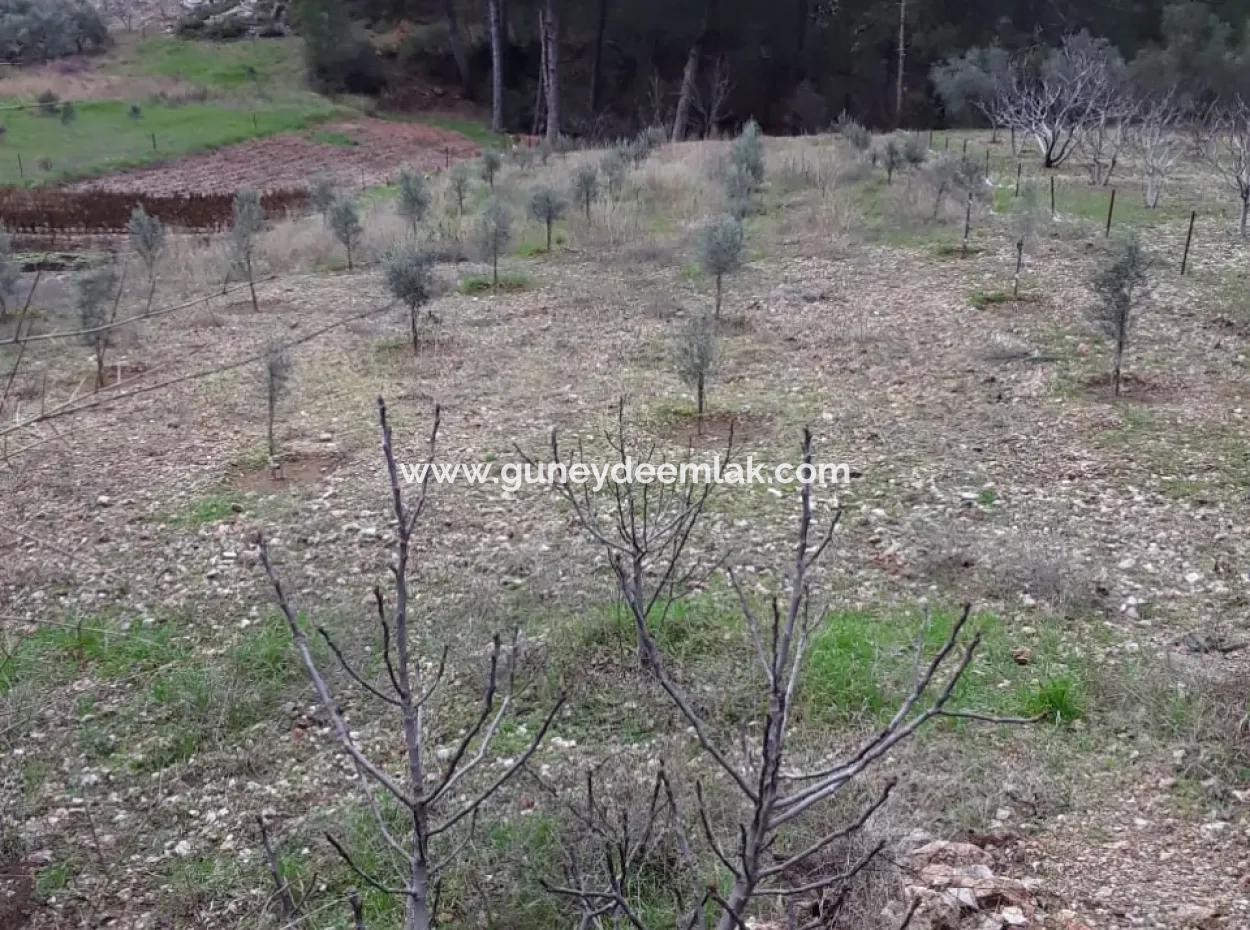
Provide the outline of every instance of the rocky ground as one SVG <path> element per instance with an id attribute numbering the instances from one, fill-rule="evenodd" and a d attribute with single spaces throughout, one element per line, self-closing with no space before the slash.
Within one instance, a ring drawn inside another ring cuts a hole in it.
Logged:
<path id="1" fill-rule="evenodd" d="M 949 231 L 895 216 L 902 190 L 830 195 L 809 184 L 804 168 L 832 144 L 816 139 L 771 146 L 767 211 L 748 222 L 749 265 L 728 280 L 722 363 L 710 396 L 717 423 L 738 416 L 744 452 L 770 462 L 794 459 L 802 425 L 812 425 L 819 455 L 854 468 L 836 553 L 821 579 L 842 607 L 890 613 L 969 600 L 996 617 L 1022 683 L 1072 677 L 1080 687 L 1081 719 L 1024 731 L 944 734 L 895 760 L 915 802 L 889 814 L 899 878 L 874 904 L 896 920 L 917 899 L 916 927 L 1240 927 L 1250 916 L 1250 797 L 1247 793 L 1247 572 L 1246 317 L 1237 284 L 1246 249 L 1212 214 L 1185 278 L 1175 262 L 1190 202 L 1209 204 L 1202 179 L 1185 179 L 1174 210 L 1156 219 L 1129 212 L 1156 261 L 1152 296 L 1134 332 L 1126 397 L 1108 398 L 1105 347 L 1086 321 L 1087 279 L 1106 249 L 1100 222 L 1064 211 L 1030 247 L 1021 301 L 984 298 L 1009 286 L 1014 252 L 1005 217 L 982 212 L 968 256 Z M 318 826 L 343 819 L 350 780 L 297 673 L 256 562 L 253 533 L 264 531 L 295 602 L 366 655 L 368 586 L 383 579 L 391 537 L 373 399 L 386 397 L 404 456 L 417 458 L 436 402 L 442 406 L 442 461 L 507 461 L 543 449 L 551 429 L 592 441 L 623 395 L 639 436 L 674 449 L 691 436 L 687 396 L 670 363 L 675 333 L 709 302 L 709 282 L 689 269 L 695 225 L 709 208 L 694 147 L 661 150 L 632 182 L 639 220 L 601 203 L 590 226 L 572 218 L 557 254 L 508 258 L 506 271 L 526 276 L 523 290 L 447 294 L 436 302 L 439 337 L 414 358 L 377 270 L 281 276 L 261 287 L 261 317 L 236 297 L 146 323 L 114 359 L 141 368 L 136 387 L 248 356 L 273 332 L 292 340 L 354 318 L 296 348 L 296 388 L 278 420 L 286 474 L 272 476 L 263 451 L 264 409 L 254 365 L 178 383 L 9 435 L 0 535 L 3 562 L 0 736 L 16 765 L 6 771 L 9 862 L 0 926 L 253 926 L 272 910 L 253 820 L 270 817 L 310 891 L 309 906 L 341 921 L 341 877 L 319 847 Z M 578 693 L 535 762 L 557 779 L 618 750 L 654 759 L 667 743 L 665 714 L 630 673 L 630 654 L 569 652 L 576 628 L 613 597 L 601 559 L 546 490 L 439 487 L 420 540 L 420 609 L 462 662 L 470 662 L 494 630 L 516 623 Z M 716 495 L 695 552 L 722 554 L 763 583 L 787 560 L 795 504 L 788 495 L 728 488 Z M 85 350 L 40 345 L 19 386 L 30 412 L 46 371 L 52 397 L 67 397 L 90 372 Z M 546 168 L 511 168 L 501 194 L 522 200 L 533 171 L 564 179 L 570 168 L 559 159 Z M 387 728 L 351 696 L 366 745 L 387 745 Z M 501 823 L 523 823 L 534 803 L 530 788 L 504 798 Z M 907 236 L 870 233 L 875 212 L 893 227 L 915 222 Z M 462 278 L 481 266 L 448 264 L 439 274 Z M 732 673 L 707 693 L 735 693 Z M 186 687 L 187 667 L 206 674 Z"/>

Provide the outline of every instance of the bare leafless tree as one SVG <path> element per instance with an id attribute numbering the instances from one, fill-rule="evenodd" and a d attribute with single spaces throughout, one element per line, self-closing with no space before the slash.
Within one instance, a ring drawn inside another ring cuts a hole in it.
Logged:
<path id="1" fill-rule="evenodd" d="M 1122 62 L 1109 42 L 1083 33 L 1066 37 L 1058 48 L 1046 52 L 1031 50 L 1014 58 L 1009 67 L 999 115 L 1001 121 L 1034 141 L 1046 168 L 1057 167 L 1071 155 L 1084 132 L 1096 115 L 1110 108 L 1122 91 Z"/>
<path id="2" fill-rule="evenodd" d="M 373 589 L 387 680 L 378 687 L 353 665 L 324 628 L 317 629 L 349 678 L 372 698 L 394 711 L 401 734 L 405 773 L 397 776 L 359 747 L 336 698 L 317 663 L 305 630 L 281 583 L 263 537 L 257 537 L 260 560 L 273 589 L 303 667 L 342 751 L 351 761 L 382 841 L 407 864 L 407 874 L 401 884 L 391 884 L 359 867 L 348 849 L 330 833 L 326 839 L 360 879 L 375 889 L 405 899 L 403 930 L 428 930 L 437 924 L 436 883 L 471 837 L 481 807 L 525 766 L 542 742 L 564 698 L 559 697 L 524 750 L 502 769 L 471 789 L 467 779 L 482 768 L 493 739 L 514 701 L 513 648 L 504 669 L 500 667 L 503 656 L 498 635 L 493 641 L 481 710 L 443 763 L 433 762 L 428 720 L 429 705 L 445 676 L 447 648 L 427 681 L 419 656 L 412 654 L 409 571 L 415 530 L 429 500 L 430 472 L 427 468 L 414 503 L 404 503 L 385 402 L 378 398 L 379 421 L 397 539 L 390 567 L 394 588 L 393 606 L 388 608 L 380 588 Z M 405 811 L 407 829 L 399 836 L 383 814 L 385 797 Z M 434 460 L 441 417 L 436 407 L 428 445 L 427 467 Z M 459 827 L 468 831 L 464 839 L 447 846 L 451 832 Z M 442 855 L 435 855 L 435 844 L 442 844 Z"/>
<path id="3" fill-rule="evenodd" d="M 922 633 L 916 643 L 916 672 L 911 689 L 889 721 L 852 751 L 805 771 L 791 763 L 789 742 L 805 656 L 828 611 L 812 597 L 812 572 L 831 545 L 842 511 L 835 509 L 824 527 L 817 530 L 811 482 L 803 484 L 788 590 L 772 600 L 766 615 L 761 615 L 731 570 L 727 574 L 740 604 L 763 691 L 759 705 L 765 709 L 758 736 L 735 749 L 724 747 L 684 686 L 671 675 L 653 632 L 654 610 L 666 614 L 672 599 L 662 600 L 672 579 L 681 577 L 685 543 L 704 508 L 698 496 L 659 525 L 675 527 L 653 551 L 639 544 L 635 525 L 649 513 L 647 491 L 617 490 L 605 522 L 591 504 L 567 485 L 561 488 L 583 529 L 606 550 L 626 608 L 632 616 L 641 659 L 738 799 L 736 821 L 725 831 L 705 801 L 704 784 L 696 782 L 697 822 L 708 852 L 703 863 L 690 856 L 691 890 L 681 903 L 682 930 L 706 927 L 706 912 L 716 910 L 715 930 L 742 930 L 755 903 L 761 899 L 798 900 L 845 889 L 882 851 L 885 843 L 875 842 L 845 870 L 812 880 L 807 867 L 819 853 L 859 836 L 873 814 L 887 802 L 894 783 L 890 782 L 847 823 L 811 842 L 793 840 L 789 826 L 848 788 L 928 722 L 945 716 L 999 723 L 1031 723 L 1033 718 L 998 718 L 950 707 L 956 687 L 972 663 L 981 635 L 964 636 L 971 612 L 966 606 L 934 655 L 924 658 Z M 639 930 L 650 930 L 631 892 L 653 830 L 659 829 L 662 814 L 674 822 L 678 849 L 690 849 L 682 817 L 670 815 L 679 802 L 664 772 L 656 780 L 647 818 L 634 828 L 634 843 L 613 844 L 604 823 L 605 809 L 594 802 L 593 783 L 588 783 L 587 830 L 606 839 L 603 863 L 572 863 L 567 884 L 550 889 L 580 904 L 583 929 L 621 925 L 622 920 Z M 804 431 L 802 463 L 812 468 L 812 437 Z M 710 877 L 718 871 L 729 876 L 728 890 Z M 827 910 L 811 927 L 829 926 Z"/>
<path id="4" fill-rule="evenodd" d="M 707 75 L 706 86 L 702 88 L 696 86 L 691 105 L 700 125 L 703 138 L 712 138 L 727 113 L 727 104 L 734 87 L 729 65 L 724 56 L 719 56 L 716 60 Z"/>
<path id="5" fill-rule="evenodd" d="M 1098 186 L 1108 185 L 1118 163 L 1119 158 L 1130 137 L 1129 127 L 1136 117 L 1140 104 L 1127 93 L 1115 93 L 1100 96 L 1091 109 L 1085 130 L 1080 134 L 1078 143 L 1080 150 L 1086 159 L 1091 184 Z"/>
<path id="6" fill-rule="evenodd" d="M 1250 104 L 1240 95 L 1228 102 L 1212 115 L 1210 136 L 1202 147 L 1203 159 L 1227 184 L 1235 189 L 1241 205 L 1239 227 L 1240 234 L 1245 236 L 1250 215 Z"/>
<path id="7" fill-rule="evenodd" d="M 1136 119 L 1130 127 L 1129 142 L 1131 149 L 1140 160 L 1145 179 L 1145 201 L 1148 208 L 1157 208 L 1162 189 L 1173 166 L 1185 148 L 1185 140 L 1180 131 L 1183 111 L 1176 101 L 1175 88 L 1142 101 Z"/>

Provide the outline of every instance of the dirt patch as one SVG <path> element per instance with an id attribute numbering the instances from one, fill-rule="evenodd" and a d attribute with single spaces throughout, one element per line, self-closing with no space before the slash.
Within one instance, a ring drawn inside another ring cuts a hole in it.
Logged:
<path id="1" fill-rule="evenodd" d="M 31 913 L 35 888 L 35 883 L 30 867 L 20 861 L 0 861 L 0 930 L 20 930 L 27 925 Z"/>
<path id="2" fill-rule="evenodd" d="M 362 119 L 332 124 L 304 132 L 278 135 L 192 155 L 176 161 L 70 185 L 69 190 L 104 190 L 158 195 L 184 193 L 233 192 L 244 187 L 264 191 L 306 187 L 313 176 L 326 175 L 344 187 L 365 187 L 388 182 L 402 166 L 428 172 L 443 167 L 449 162 L 475 157 L 479 146 L 457 133 L 422 124 Z"/>
<path id="3" fill-rule="evenodd" d="M 1177 386 L 1144 378 L 1136 374 L 1124 373 L 1121 378 L 1121 387 L 1120 400 L 1144 403 L 1160 403 L 1176 399 L 1180 392 Z M 1085 379 L 1082 383 L 1083 390 L 1088 396 L 1115 399 L 1113 395 L 1112 377 L 1110 373 L 1104 373 Z"/>
<path id="4" fill-rule="evenodd" d="M 314 486 L 336 470 L 341 463 L 340 455 L 332 453 L 290 455 L 277 470 L 266 466 L 259 469 L 237 468 L 227 481 L 233 490 L 273 493 Z"/>
<path id="5" fill-rule="evenodd" d="M 734 447 L 738 448 L 772 436 L 775 431 L 771 418 L 758 414 L 738 414 L 725 411 L 707 413 L 701 418 L 692 413 L 675 416 L 660 432 L 666 438 L 688 447 L 702 449 L 724 447 L 732 432 Z"/>

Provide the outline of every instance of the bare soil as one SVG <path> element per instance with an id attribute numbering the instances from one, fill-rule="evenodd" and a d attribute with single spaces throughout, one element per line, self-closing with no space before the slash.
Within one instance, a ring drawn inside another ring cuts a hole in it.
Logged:
<path id="1" fill-rule="evenodd" d="M 166 163 L 72 184 L 70 190 L 103 190 L 157 194 L 227 192 L 248 188 L 264 191 L 306 187 L 317 176 L 324 175 L 348 190 L 388 183 L 404 166 L 424 173 L 476 155 L 479 146 L 457 133 L 418 123 L 366 118 L 327 124 L 317 129 L 268 137 L 189 156 Z M 352 146 L 319 140 L 331 133 L 353 140 Z"/>

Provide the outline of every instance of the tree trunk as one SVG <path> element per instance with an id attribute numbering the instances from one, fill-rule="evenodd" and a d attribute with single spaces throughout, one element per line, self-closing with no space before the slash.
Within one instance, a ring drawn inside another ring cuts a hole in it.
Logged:
<path id="1" fill-rule="evenodd" d="M 596 30 L 591 67 L 589 97 L 589 114 L 592 120 L 598 115 L 603 48 L 607 23 L 609 0 L 599 0 Z"/>
<path id="2" fill-rule="evenodd" d="M 268 455 L 271 460 L 276 458 L 276 445 L 274 431 L 275 409 L 275 398 L 271 387 L 268 400 L 267 421 L 267 435 Z"/>
<path id="3" fill-rule="evenodd" d="M 455 0 L 443 0 L 443 6 L 448 28 L 449 40 L 465 96 L 470 97 L 472 88 L 467 56 L 464 45 L 455 8 Z"/>
<path id="4" fill-rule="evenodd" d="M 1127 321 L 1122 320 L 1118 328 L 1113 367 L 1113 396 L 1118 398 L 1121 392 L 1122 364 L 1126 334 Z"/>
<path id="5" fill-rule="evenodd" d="M 710 26 L 715 0 L 708 0 L 704 10 L 704 19 L 700 30 L 691 46 L 683 72 L 682 82 L 678 99 L 671 138 L 673 142 L 679 142 L 684 140 L 688 126 L 690 110 L 695 92 L 703 46 Z"/>
<path id="6" fill-rule="evenodd" d="M 1248 214 L 1250 214 L 1250 188 L 1242 193 L 1242 207 L 1240 217 L 1239 231 L 1242 236 L 1245 236 L 1247 229 Z"/>
<path id="7" fill-rule="evenodd" d="M 552 222 L 549 218 L 546 223 L 546 251 L 550 253 L 552 246 Z"/>
<path id="8" fill-rule="evenodd" d="M 254 286 L 254 278 L 252 264 L 250 257 L 246 260 L 246 270 L 250 294 L 254 312 L 259 313 L 258 302 Z"/>
<path id="9" fill-rule="evenodd" d="M 546 128 L 546 141 L 553 145 L 558 141 L 560 134 L 559 105 L 559 23 L 555 0 L 546 0 L 543 31 L 545 51 L 546 103 L 547 107 Z"/>
<path id="10" fill-rule="evenodd" d="M 719 320 L 721 312 L 723 289 L 723 277 L 720 273 L 716 275 L 715 300 L 715 318 Z"/>
<path id="11" fill-rule="evenodd" d="M 896 90 L 895 111 L 895 126 L 901 126 L 903 99 L 905 59 L 906 55 L 905 35 L 906 17 L 906 0 L 899 0 L 899 11 Z"/>
<path id="12" fill-rule="evenodd" d="M 1013 281 L 1013 298 L 1018 298 L 1019 294 L 1019 285 L 1022 268 L 1023 258 L 1023 250 L 1024 244 L 1023 239 L 1018 239 L 1016 245 L 1016 254 L 1017 252 L 1015 271 Z"/>
<path id="13" fill-rule="evenodd" d="M 547 69 L 547 50 L 545 16 L 541 7 L 537 10 L 538 22 L 538 31 L 540 42 L 540 55 L 539 72 L 536 90 L 536 96 L 533 110 L 534 114 L 532 124 L 531 135 L 538 135 L 545 112 Z"/>
<path id="14" fill-rule="evenodd" d="M 492 132 L 501 133 L 504 127 L 503 114 L 504 81 L 503 68 L 503 38 L 500 6 L 501 0 L 488 0 L 488 20 L 491 50 L 492 74 Z"/>

